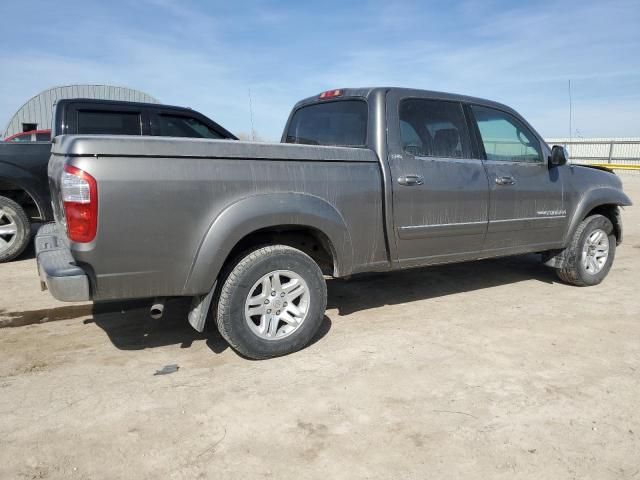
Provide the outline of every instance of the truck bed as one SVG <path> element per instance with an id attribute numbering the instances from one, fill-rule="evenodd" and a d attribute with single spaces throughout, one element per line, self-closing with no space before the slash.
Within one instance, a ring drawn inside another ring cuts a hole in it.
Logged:
<path id="1" fill-rule="evenodd" d="M 235 236 L 224 231 L 225 213 L 241 202 L 250 202 L 260 221 L 269 221 L 270 212 L 280 215 L 280 209 L 287 209 L 288 224 L 295 225 L 304 216 L 315 215 L 314 221 L 340 223 L 334 246 L 341 260 L 337 273 L 340 276 L 370 269 L 379 269 L 388 263 L 383 221 L 381 169 L 376 154 L 369 149 L 154 137 L 90 136 L 64 136 L 56 138 L 49 167 L 50 180 L 56 185 L 65 162 L 90 173 L 98 182 L 99 227 L 95 240 L 89 244 L 69 245 L 79 265 L 90 265 L 93 300 L 141 297 L 202 294 L 209 290 L 217 274 L 201 265 L 216 265 L 225 259 L 211 258 L 223 254 L 222 247 L 212 237 L 226 235 L 230 243 Z M 54 192 L 54 204 L 57 222 L 61 223 L 61 210 Z M 250 215 L 243 213 L 250 228 L 260 227 Z M 309 213 L 309 202 L 317 206 Z M 260 202 L 261 195 L 269 201 Z M 237 225 L 233 230 L 243 231 Z"/>

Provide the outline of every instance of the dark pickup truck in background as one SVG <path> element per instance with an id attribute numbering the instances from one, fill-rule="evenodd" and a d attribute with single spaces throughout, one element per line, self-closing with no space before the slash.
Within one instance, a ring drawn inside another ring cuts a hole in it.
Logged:
<path id="1" fill-rule="evenodd" d="M 57 102 L 54 112 L 52 139 L 57 135 L 86 134 L 109 134 L 143 136 L 165 136 L 222 139 L 237 139 L 234 135 L 207 117 L 188 108 L 165 105 L 91 99 L 65 99 Z M 22 252 L 30 240 L 30 223 L 53 221 L 47 173 L 47 167 L 51 152 L 51 143 L 47 141 L 24 141 L 24 134 L 19 134 L 5 142 L 0 142 L 0 262 L 12 260 Z M 38 134 L 29 134 L 29 139 L 39 140 Z"/>
<path id="2" fill-rule="evenodd" d="M 512 108 L 487 100 L 436 92 L 395 88 L 333 90 L 301 101 L 293 108 L 280 144 L 185 139 L 108 136 L 64 136 L 56 138 L 49 166 L 56 222 L 41 227 L 35 242 L 41 281 L 57 299 L 69 301 L 156 297 L 152 311 L 160 314 L 165 297 L 181 296 L 193 298 L 188 321 L 201 332 L 209 313 L 230 345 L 247 357 L 262 358 L 285 354 L 307 346 L 323 320 L 327 293 L 324 275 L 346 277 L 361 272 L 382 271 L 535 252 L 568 283 L 584 286 L 600 283 L 609 271 L 623 234 L 619 207 L 631 204 L 614 172 L 569 164 L 563 147 L 549 147 L 538 133 Z"/>

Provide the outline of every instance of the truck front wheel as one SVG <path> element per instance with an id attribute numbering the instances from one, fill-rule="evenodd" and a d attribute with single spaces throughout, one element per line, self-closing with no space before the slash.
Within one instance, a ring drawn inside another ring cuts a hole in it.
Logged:
<path id="1" fill-rule="evenodd" d="M 22 207 L 10 198 L 0 196 L 0 263 L 9 261 L 14 259 L 21 254 L 27 245 L 30 239 L 30 222 Z"/>
<path id="2" fill-rule="evenodd" d="M 564 267 L 557 270 L 559 278 L 568 283 L 579 286 L 588 286 L 600 284 L 608 273 L 614 260 L 616 248 L 616 239 L 611 221 L 605 217 L 597 214 L 585 218 L 577 228 L 564 254 L 566 259 Z"/>
<path id="3" fill-rule="evenodd" d="M 248 358 L 261 359 L 289 354 L 306 346 L 317 332 L 323 320 L 327 298 L 326 282 L 318 265 L 302 251 L 285 245 L 274 245 L 259 248 L 244 255 L 231 268 L 222 285 L 217 306 L 217 323 L 220 333 L 235 350 Z"/>

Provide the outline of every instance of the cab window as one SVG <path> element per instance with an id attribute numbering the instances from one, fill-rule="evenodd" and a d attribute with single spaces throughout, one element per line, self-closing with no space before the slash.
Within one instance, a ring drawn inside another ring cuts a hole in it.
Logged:
<path id="1" fill-rule="evenodd" d="M 28 132 L 20 134 L 19 134 L 13 137 L 10 141 L 13 142 L 31 142 L 32 140 L 32 132 Z"/>
<path id="2" fill-rule="evenodd" d="M 77 130 L 79 134 L 103 134 L 126 135 L 141 135 L 141 127 L 140 112 L 102 111 L 78 110 L 78 128 Z"/>
<path id="3" fill-rule="evenodd" d="M 505 112 L 487 107 L 474 105 L 472 108 L 482 140 L 487 160 L 492 161 L 525 162 L 542 162 L 542 154 L 539 141 L 530 130 L 513 116 Z"/>
<path id="4" fill-rule="evenodd" d="M 223 136 L 202 122 L 192 117 L 173 115 L 161 114 L 158 119 L 159 125 L 159 135 L 164 136 L 181 137 L 198 138 L 219 139 L 224 138 Z"/>
<path id="5" fill-rule="evenodd" d="M 457 102 L 421 99 L 406 99 L 401 102 L 399 111 L 400 123 L 400 131 L 403 151 L 416 156 L 423 156 L 443 158 L 471 158 L 471 151 L 469 137 L 462 106 Z"/>
<path id="6" fill-rule="evenodd" d="M 317 103 L 298 109 L 293 116 L 286 135 L 286 143 L 317 145 L 360 147 L 366 145 L 368 108 L 365 101 L 349 99 L 323 103 Z"/>

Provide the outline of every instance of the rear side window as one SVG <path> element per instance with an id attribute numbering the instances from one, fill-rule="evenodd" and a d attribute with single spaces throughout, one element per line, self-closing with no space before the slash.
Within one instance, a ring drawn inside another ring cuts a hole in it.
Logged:
<path id="1" fill-rule="evenodd" d="M 491 108 L 473 105 L 472 108 L 482 140 L 487 160 L 494 161 L 523 162 L 542 162 L 540 143 L 533 133 L 516 118 L 505 112 Z"/>
<path id="2" fill-rule="evenodd" d="M 406 99 L 401 102 L 399 115 L 400 119 L 400 131 L 403 151 L 416 156 L 421 156 L 453 158 L 471 158 L 470 142 L 462 106 L 456 102 L 420 99 Z"/>
<path id="3" fill-rule="evenodd" d="M 219 139 L 224 137 L 200 121 L 194 118 L 174 115 L 159 115 L 159 135 L 164 136 L 200 138 Z"/>
<path id="4" fill-rule="evenodd" d="M 362 100 L 342 100 L 331 102 L 315 104 L 298 109 L 291 120 L 286 137 L 286 143 L 317 145 L 344 146 L 359 147 L 366 145 L 368 108 L 366 102 Z"/>
<path id="5" fill-rule="evenodd" d="M 37 133 L 36 136 L 36 141 L 51 141 L 51 137 L 50 133 Z"/>
<path id="6" fill-rule="evenodd" d="M 141 129 L 140 112 L 99 111 L 81 110 L 78 113 L 78 134 L 104 134 L 127 135 L 141 135 Z"/>

